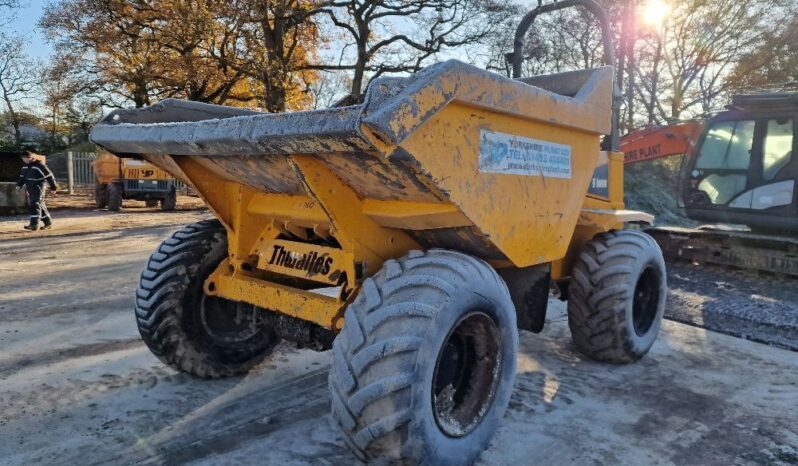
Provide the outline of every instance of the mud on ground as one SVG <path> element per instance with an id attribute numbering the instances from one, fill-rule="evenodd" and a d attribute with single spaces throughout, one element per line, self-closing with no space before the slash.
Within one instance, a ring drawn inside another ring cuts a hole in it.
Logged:
<path id="1" fill-rule="evenodd" d="M 116 214 L 102 211 L 57 211 L 58 229 L 27 235 L 16 230 L 18 219 L 0 221 L 0 463 L 10 465 L 173 464 L 344 465 L 355 464 L 329 419 L 326 380 L 331 355 L 295 349 L 287 344 L 247 376 L 215 381 L 197 380 L 163 366 L 139 341 L 132 311 L 133 294 L 142 265 L 158 243 L 180 225 L 208 217 L 205 211 L 166 213 L 142 210 Z M 570 343 L 563 303 L 552 301 L 548 328 L 540 335 L 522 332 L 516 389 L 499 433 L 478 464 L 482 466 L 534 464 L 798 465 L 798 353 L 667 321 L 651 353 L 637 365 L 615 366 L 595 363 L 582 358 Z M 700 271 L 676 267 L 670 274 L 678 294 L 671 296 L 671 315 L 678 315 L 683 295 L 708 306 L 729 299 L 750 300 L 748 288 L 735 294 L 720 285 L 692 288 L 691 283 L 706 282 Z M 760 293 L 778 293 L 779 289 L 757 288 Z"/>

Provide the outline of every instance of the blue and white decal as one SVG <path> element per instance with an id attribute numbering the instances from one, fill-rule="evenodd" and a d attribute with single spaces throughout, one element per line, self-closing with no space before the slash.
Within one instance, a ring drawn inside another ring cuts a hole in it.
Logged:
<path id="1" fill-rule="evenodd" d="M 542 176 L 548 178 L 572 179 L 572 164 L 571 147 L 567 145 L 498 132 L 482 130 L 480 136 L 479 172 L 533 176 Z"/>

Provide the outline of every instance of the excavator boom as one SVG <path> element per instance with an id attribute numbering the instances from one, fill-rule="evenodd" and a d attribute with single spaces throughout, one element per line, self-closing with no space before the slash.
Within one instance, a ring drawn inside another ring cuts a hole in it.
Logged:
<path id="1" fill-rule="evenodd" d="M 689 120 L 670 125 L 658 126 L 646 126 L 621 137 L 619 150 L 624 153 L 624 162 L 627 164 L 650 160 L 667 156 L 689 154 L 703 128 L 703 122 L 696 120 Z"/>

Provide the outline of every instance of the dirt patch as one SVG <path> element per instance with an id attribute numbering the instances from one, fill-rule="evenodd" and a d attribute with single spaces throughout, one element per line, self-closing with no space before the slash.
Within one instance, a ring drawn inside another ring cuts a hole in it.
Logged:
<path id="1" fill-rule="evenodd" d="M 356 464 L 330 420 L 326 380 L 331 354 L 300 351 L 287 344 L 280 345 L 274 355 L 246 376 L 220 380 L 200 380 L 175 372 L 160 363 L 140 342 L 132 313 L 133 293 L 143 264 L 159 242 L 183 224 L 207 217 L 205 212 L 156 213 L 61 212 L 60 228 L 39 236 L 0 235 L 0 437 L 0 457 L 4 465 L 53 464 L 190 464 L 211 465 L 240 464 L 294 466 Z M 558 464 L 733 464 L 790 465 L 798 454 L 798 430 L 793 409 L 798 403 L 798 355 L 790 352 L 668 321 L 651 353 L 637 364 L 622 366 L 595 363 L 580 355 L 570 341 L 563 303 L 552 300 L 547 328 L 539 335 L 522 332 L 516 388 L 500 431 L 477 465 Z M 730 293 L 727 285 L 713 285 L 693 291 L 680 284 L 676 289 L 708 298 Z M 749 289 L 777 292 L 753 282 L 735 284 L 738 300 L 750 300 Z M 702 281 L 698 271 L 676 270 L 689 283 Z"/>

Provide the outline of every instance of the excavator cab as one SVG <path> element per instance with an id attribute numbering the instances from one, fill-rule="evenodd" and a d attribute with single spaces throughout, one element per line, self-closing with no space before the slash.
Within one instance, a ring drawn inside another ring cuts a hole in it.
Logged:
<path id="1" fill-rule="evenodd" d="M 798 94 L 769 93 L 736 96 L 727 110 L 718 114 L 708 121 L 683 170 L 682 196 L 687 216 L 692 219 L 709 222 L 747 225 L 753 230 L 765 231 L 798 232 L 798 200 L 796 196 L 796 183 L 798 179 L 798 162 L 794 156 L 798 147 L 795 135 L 798 130 Z"/>

